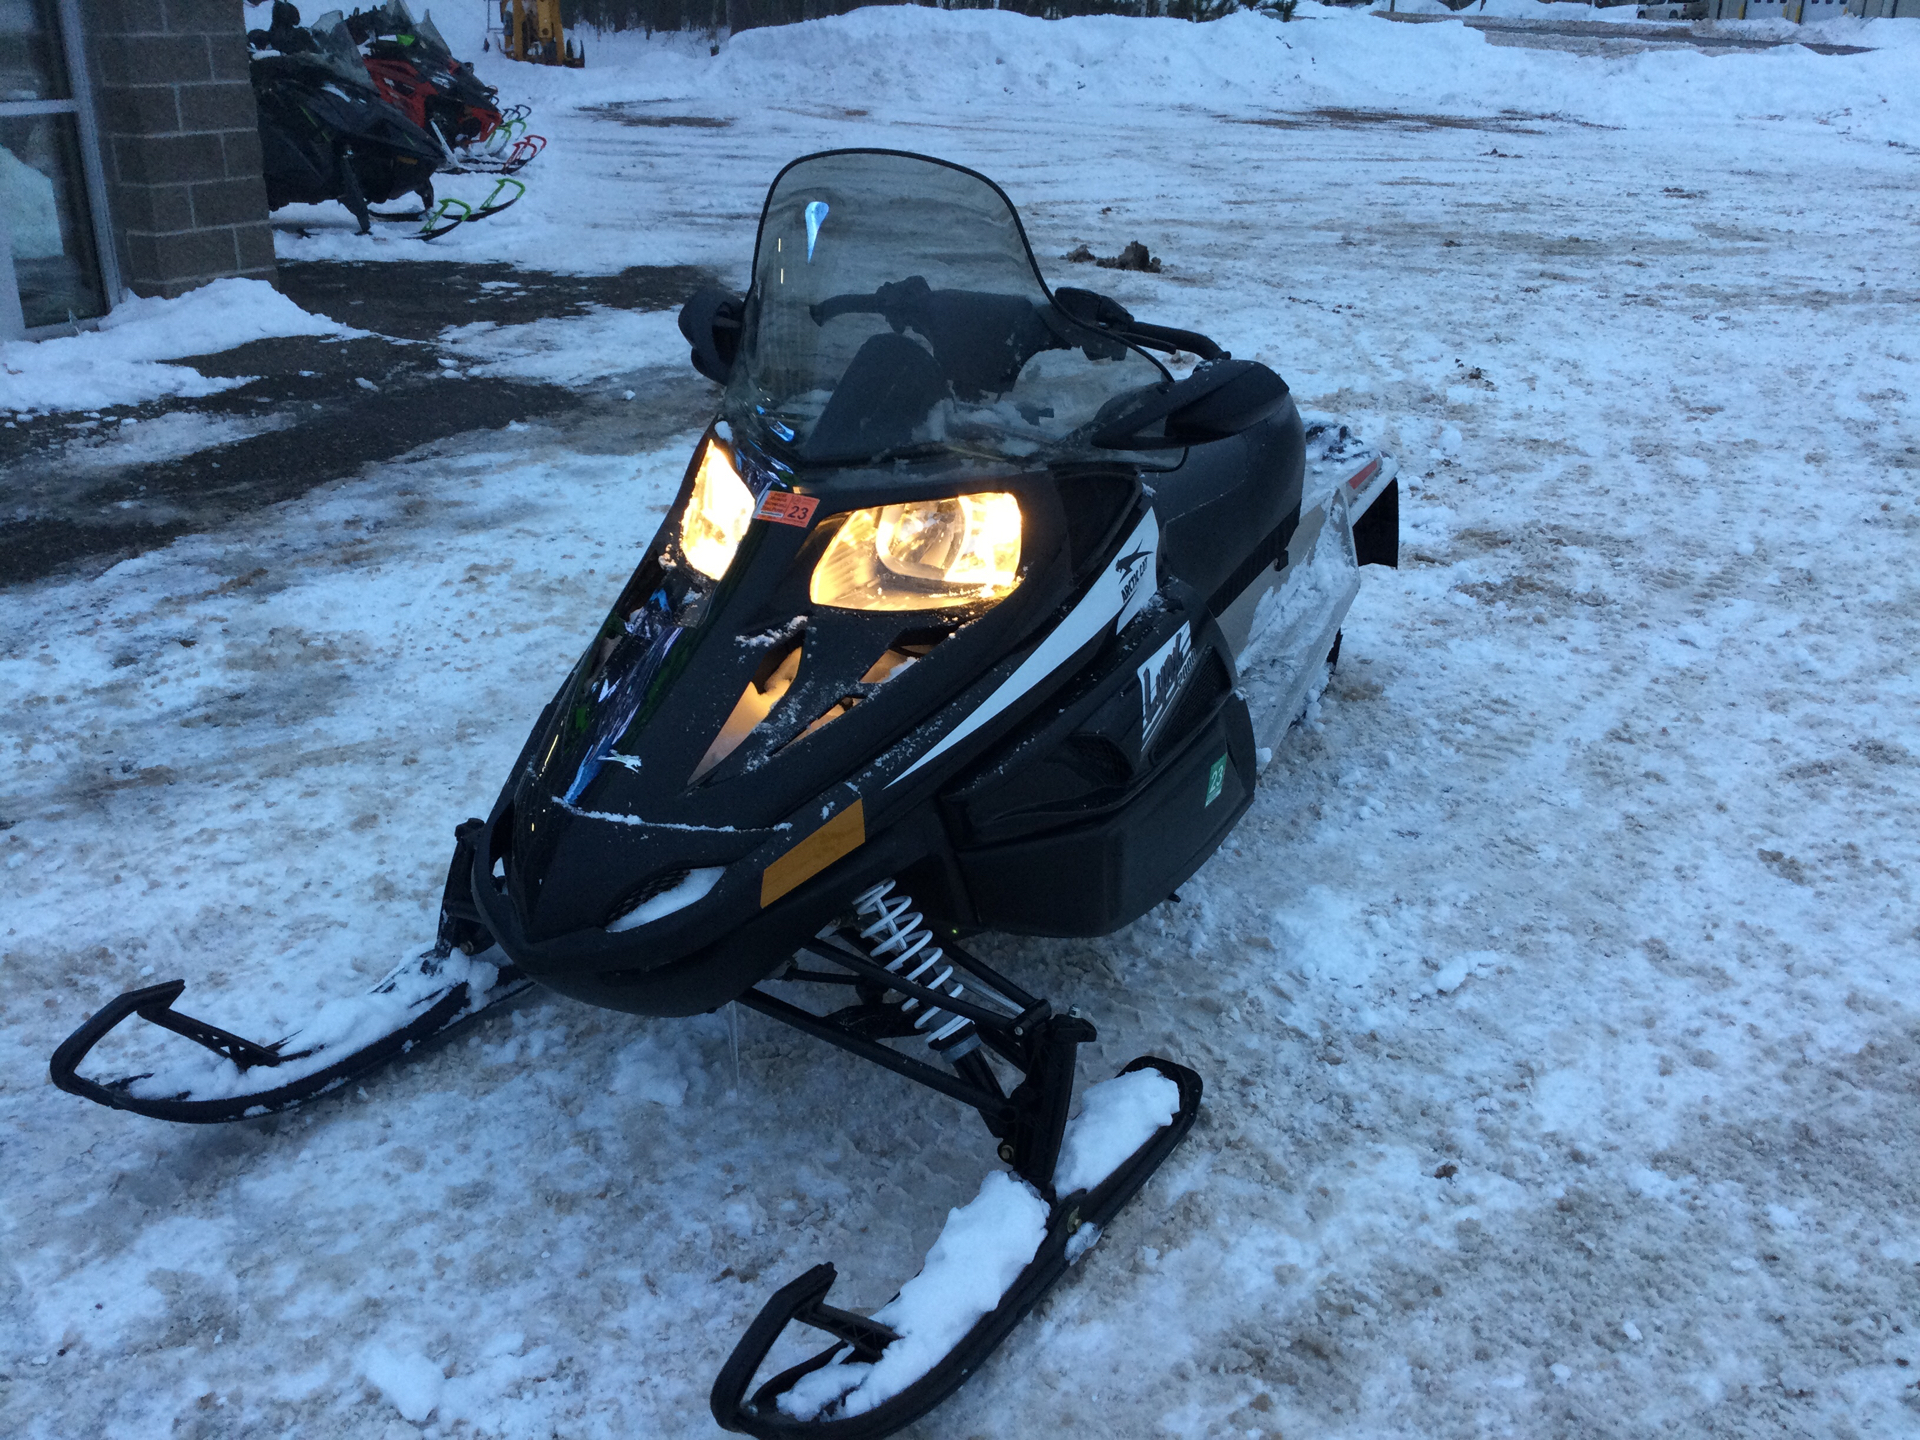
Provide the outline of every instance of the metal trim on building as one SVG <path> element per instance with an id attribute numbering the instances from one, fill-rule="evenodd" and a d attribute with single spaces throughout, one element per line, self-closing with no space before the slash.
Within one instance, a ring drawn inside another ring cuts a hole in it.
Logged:
<path id="1" fill-rule="evenodd" d="M 103 299 L 109 314 L 123 295 L 109 211 L 105 172 L 100 153 L 93 78 L 83 37 L 79 0 L 56 0 L 55 19 L 67 72 L 69 96 L 61 100 L 0 101 L 0 118 L 74 114 L 82 175 Z M 6 216 L 0 213 L 0 339 L 41 339 L 95 326 L 101 316 L 76 319 L 28 328 L 25 324 L 13 258 L 12 234 Z"/>

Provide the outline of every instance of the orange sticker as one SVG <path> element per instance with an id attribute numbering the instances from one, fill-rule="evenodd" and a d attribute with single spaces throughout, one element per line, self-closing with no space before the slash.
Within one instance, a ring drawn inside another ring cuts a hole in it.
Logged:
<path id="1" fill-rule="evenodd" d="M 763 495 L 755 512 L 755 518 L 803 528 L 808 526 L 818 505 L 818 498 L 770 489 Z"/>
<path id="2" fill-rule="evenodd" d="M 1350 489 L 1358 490 L 1380 470 L 1381 461 L 1377 457 L 1370 461 L 1346 482 Z"/>

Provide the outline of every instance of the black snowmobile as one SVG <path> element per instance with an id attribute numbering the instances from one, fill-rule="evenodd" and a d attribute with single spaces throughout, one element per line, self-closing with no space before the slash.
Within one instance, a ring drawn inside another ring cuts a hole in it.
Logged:
<path id="1" fill-rule="evenodd" d="M 698 369 L 726 389 L 664 526 L 528 739 L 488 817 L 459 826 L 434 950 L 285 1040 L 264 1047 L 174 1011 L 182 980 L 119 996 L 54 1054 L 53 1083 L 110 1106 L 184 1122 L 239 1119 L 307 1100 L 535 982 L 588 1003 L 651 1015 L 693 1015 L 734 1001 L 973 1108 L 1003 1160 L 892 1303 L 866 1317 L 827 1304 L 834 1268 L 820 1265 L 773 1295 L 720 1372 L 711 1403 L 721 1426 L 757 1435 L 882 1436 L 924 1413 L 959 1385 L 1093 1242 L 1189 1130 L 1202 1092 L 1198 1075 L 1151 1055 L 1088 1090 L 1071 1120 L 1077 1048 L 1096 1034 L 1079 1012 L 1029 992 L 969 948 L 976 931 L 1099 937 L 1159 905 L 1215 851 L 1252 800 L 1261 766 L 1327 675 L 1362 563 L 1398 561 L 1395 468 L 1336 425 L 1305 427 L 1280 376 L 1193 333 L 1139 321 L 1111 298 L 1044 284 L 1010 200 L 984 176 L 925 156 L 862 149 L 806 156 L 780 172 L 765 203 L 748 295 L 701 292 L 680 315 Z M 187 1063 L 102 1083 L 77 1073 L 92 1046 L 134 1013 L 200 1044 Z M 814 1359 L 753 1384 L 777 1338 L 795 1320 L 831 1337 Z M 1178 380 L 1149 351 L 1199 360 Z"/>
<path id="2" fill-rule="evenodd" d="M 269 29 L 250 31 L 250 76 L 256 100 L 269 208 L 337 200 L 355 216 L 362 234 L 371 230 L 371 205 L 411 193 L 420 196 L 423 215 L 434 210 L 433 177 L 445 154 L 435 139 L 380 96 L 337 11 L 328 13 L 310 27 L 301 27 L 298 9 L 282 0 L 276 0 Z"/>

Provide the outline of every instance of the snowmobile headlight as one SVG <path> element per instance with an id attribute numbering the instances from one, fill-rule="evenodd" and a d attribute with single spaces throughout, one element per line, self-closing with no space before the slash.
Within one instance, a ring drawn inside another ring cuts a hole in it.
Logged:
<path id="1" fill-rule="evenodd" d="M 892 611 L 932 609 L 1004 598 L 1016 585 L 1021 551 L 1021 513 L 1016 497 L 1002 491 L 862 509 L 849 514 L 812 574 L 810 589 L 812 603 L 854 609 Z"/>
<path id="2" fill-rule="evenodd" d="M 681 526 L 680 546 L 689 564 L 716 581 L 724 575 L 753 517 L 754 498 L 737 472 L 725 448 L 710 438 L 706 444 Z"/>

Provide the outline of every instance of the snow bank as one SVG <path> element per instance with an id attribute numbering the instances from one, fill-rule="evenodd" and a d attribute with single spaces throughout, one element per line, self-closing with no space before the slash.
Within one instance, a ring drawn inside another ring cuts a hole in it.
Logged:
<path id="1" fill-rule="evenodd" d="M 1208 23 L 1107 16 L 1048 21 L 1004 11 L 940 11 L 918 6 L 873 7 L 808 23 L 743 32 L 709 58 L 666 36 L 647 43 L 619 36 L 637 63 L 617 68 L 525 76 L 519 67 L 488 78 L 517 94 L 535 93 L 542 107 L 679 98 L 708 100 L 728 114 L 745 115 L 776 105 L 902 104 L 960 113 L 1014 100 L 1050 100 L 1131 108 L 1166 101 L 1209 107 L 1377 106 L 1462 114 L 1507 110 L 1565 114 L 1600 123 L 1643 124 L 1652 118 L 1719 118 L 1756 110 L 1764 86 L 1766 114 L 1827 119 L 1850 93 L 1857 107 L 1886 107 L 1917 140 L 1908 36 L 1838 23 L 1852 43 L 1885 44 L 1879 54 L 1847 57 L 1844 66 L 1800 46 L 1731 55 L 1665 49 L 1612 58 L 1491 44 L 1481 32 L 1457 24 L 1396 25 L 1365 13 L 1310 5 L 1308 20 L 1285 25 L 1252 11 Z M 1632 9 L 1512 1 L 1518 15 L 1547 19 L 1631 21 Z"/>
<path id="2" fill-rule="evenodd" d="M 1378 0 L 1370 12 L 1377 16 L 1391 13 L 1436 15 L 1461 19 L 1484 17 L 1560 22 L 1632 24 L 1638 20 L 1635 5 L 1598 6 L 1557 0 L 1478 0 L 1463 10 L 1456 10 L 1437 0 Z M 1334 7 L 1310 6 L 1318 14 Z M 1311 8 L 1303 2 L 1302 11 Z"/>
<path id="3" fill-rule="evenodd" d="M 698 264 L 743 272 L 753 216 L 777 164 L 752 172 L 709 158 L 704 137 L 720 131 L 734 147 L 778 135 L 780 158 L 848 144 L 933 151 L 966 164 L 989 165 L 1000 153 L 996 136 L 1020 117 L 1056 109 L 1072 122 L 995 172 L 1023 207 L 1045 198 L 1024 187 L 1097 155 L 1114 129 L 1179 112 L 1193 122 L 1326 122 L 1330 112 L 1358 112 L 1366 121 L 1394 112 L 1515 122 L 1545 116 L 1679 137 L 1726 124 L 1821 125 L 1875 140 L 1920 144 L 1913 65 L 1894 26 L 1820 36 L 1887 48 L 1841 59 L 1798 47 L 1737 53 L 1663 49 L 1607 58 L 1496 43 L 1462 23 L 1398 24 L 1357 11 L 1307 4 L 1292 25 L 1249 11 L 1209 23 L 1107 16 L 1048 21 L 1005 12 L 889 6 L 732 36 L 711 56 L 700 36 L 589 35 L 586 70 L 519 65 L 479 51 L 478 13 L 447 22 L 475 28 L 452 38 L 507 101 L 529 103 L 551 147 L 523 173 L 530 192 L 511 210 L 424 247 L 397 235 L 358 237 L 340 206 L 294 207 L 302 232 L 276 237 L 283 257 L 346 259 L 488 258 L 593 274 L 635 265 Z M 445 177 L 445 190 L 477 203 L 487 177 Z M 1303 136 L 1277 133 L 1261 139 L 1306 158 L 1315 147 Z M 1586 6 L 1554 5 L 1586 19 Z"/>
<path id="4" fill-rule="evenodd" d="M 349 335 L 357 332 L 305 311 L 265 281 L 233 278 L 215 281 L 174 299 L 138 298 L 123 301 L 90 332 L 43 340 L 0 343 L 0 409 L 17 412 L 81 410 L 138 403 L 170 396 L 199 397 L 246 383 L 245 378 L 208 378 L 185 366 L 160 363 L 166 360 L 218 352 L 256 339 L 303 335 Z"/>

